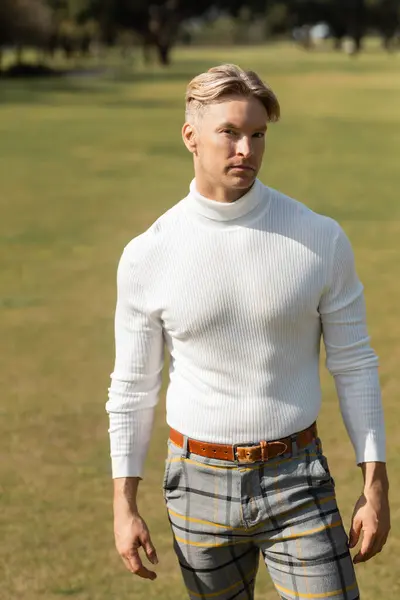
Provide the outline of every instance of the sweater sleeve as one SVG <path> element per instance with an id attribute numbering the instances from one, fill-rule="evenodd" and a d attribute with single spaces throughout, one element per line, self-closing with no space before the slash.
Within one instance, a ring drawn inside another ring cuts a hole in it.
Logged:
<path id="1" fill-rule="evenodd" d="M 117 302 L 115 318 L 115 341 L 116 349 L 115 366 L 112 374 L 108 401 L 106 405 L 110 424 L 109 429 L 113 477 L 141 477 L 153 426 L 154 409 L 157 403 L 161 382 L 163 362 L 163 338 L 161 320 L 149 310 L 144 288 L 138 275 L 137 269 L 126 249 L 119 263 L 117 277 Z"/>
<path id="2" fill-rule="evenodd" d="M 375 461 L 385 461 L 385 431 L 378 372 L 378 358 L 371 347 L 366 325 L 366 315 L 363 288 L 356 274 L 353 252 L 349 240 L 341 228 L 336 224 L 338 229 L 332 254 L 330 281 L 321 299 L 319 309 L 322 327 L 322 333 L 326 351 L 326 366 L 334 378 L 343 420 L 355 451 L 357 463 Z"/>

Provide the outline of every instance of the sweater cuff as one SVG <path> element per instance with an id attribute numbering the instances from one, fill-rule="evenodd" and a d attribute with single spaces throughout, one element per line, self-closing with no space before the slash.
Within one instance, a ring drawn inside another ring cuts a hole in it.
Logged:
<path id="1" fill-rule="evenodd" d="M 384 434 L 377 435 L 377 432 L 369 432 L 363 440 L 363 443 L 357 442 L 355 447 L 357 464 L 368 462 L 386 462 L 386 443 Z"/>
<path id="2" fill-rule="evenodd" d="M 135 456 L 129 455 L 131 456 L 115 456 L 111 458 L 112 472 L 112 478 L 138 477 L 142 479 L 143 475 L 144 466 L 141 457 Z"/>
<path id="3" fill-rule="evenodd" d="M 110 436 L 112 475 L 113 478 L 129 477 L 142 477 L 152 431 L 154 412 L 154 408 L 147 408 L 136 411 L 124 413 L 125 412 L 109 412 L 110 422 L 110 426 L 109 430 Z"/>

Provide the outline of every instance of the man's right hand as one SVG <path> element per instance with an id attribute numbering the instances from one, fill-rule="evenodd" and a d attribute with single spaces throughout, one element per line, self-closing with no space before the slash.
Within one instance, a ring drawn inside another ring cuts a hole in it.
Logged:
<path id="1" fill-rule="evenodd" d="M 158 560 L 155 548 L 152 543 L 147 525 L 138 512 L 137 503 L 137 495 L 140 478 L 136 477 L 114 478 L 114 529 L 116 548 L 128 570 L 142 578 L 153 580 L 157 577 L 156 573 L 147 569 L 143 564 L 139 554 L 139 548 L 142 547 L 149 561 L 153 564 L 158 564 Z"/>
<path id="2" fill-rule="evenodd" d="M 121 516 L 115 513 L 114 524 L 114 529 L 116 548 L 128 570 L 134 574 L 146 579 L 154 580 L 157 576 L 155 572 L 148 569 L 144 566 L 139 554 L 139 548 L 142 547 L 149 561 L 153 564 L 158 564 L 158 560 L 156 552 L 151 540 L 148 528 L 144 520 L 143 520 L 138 513 L 134 514 Z"/>

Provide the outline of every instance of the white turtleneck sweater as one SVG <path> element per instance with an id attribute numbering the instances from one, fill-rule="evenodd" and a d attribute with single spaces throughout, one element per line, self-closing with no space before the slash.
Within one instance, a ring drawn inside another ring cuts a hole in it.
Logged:
<path id="1" fill-rule="evenodd" d="M 199 195 L 193 180 L 188 196 L 159 218 L 146 232 L 132 240 L 125 248 L 118 269 L 118 295 L 115 324 L 116 360 L 106 408 L 109 414 L 113 477 L 141 476 L 151 435 L 154 412 L 161 384 L 164 342 L 170 355 L 170 379 L 166 401 L 167 424 L 186 435 L 199 440 L 230 444 L 281 438 L 307 427 L 317 418 L 320 408 L 319 354 L 321 333 L 325 344 L 328 369 L 334 376 L 344 422 L 355 450 L 357 462 L 385 460 L 385 437 L 376 356 L 370 345 L 366 327 L 363 288 L 356 274 L 351 246 L 342 229 L 332 219 L 316 214 L 303 205 L 256 180 L 250 191 L 235 203 L 219 203 Z"/>

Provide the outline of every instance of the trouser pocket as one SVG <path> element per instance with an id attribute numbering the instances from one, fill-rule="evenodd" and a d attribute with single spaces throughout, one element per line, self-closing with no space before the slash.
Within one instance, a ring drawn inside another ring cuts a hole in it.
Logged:
<path id="1" fill-rule="evenodd" d="M 163 494 L 165 502 L 172 497 L 176 497 L 180 491 L 181 485 L 181 479 L 183 464 L 182 450 L 169 441 L 168 446 L 169 450 L 165 465 L 163 481 Z"/>

